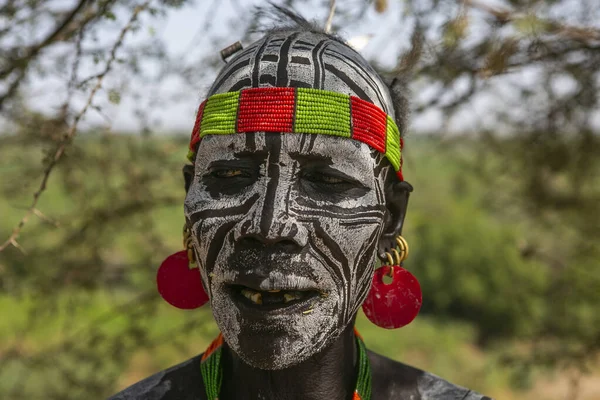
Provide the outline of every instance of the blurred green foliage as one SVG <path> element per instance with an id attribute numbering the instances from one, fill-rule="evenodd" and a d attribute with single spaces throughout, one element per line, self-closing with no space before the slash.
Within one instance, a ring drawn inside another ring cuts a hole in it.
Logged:
<path id="1" fill-rule="evenodd" d="M 438 115 L 442 121 L 433 138 L 421 134 L 406 138 L 406 178 L 415 186 L 404 234 L 411 245 L 411 255 L 405 266 L 420 279 L 425 294 L 422 315 L 409 328 L 383 332 L 359 317 L 359 327 L 370 348 L 500 399 L 598 399 L 598 356 L 600 348 L 600 137 L 598 130 L 600 38 L 597 0 L 506 1 L 504 7 L 481 1 L 407 0 L 339 2 L 332 30 L 340 32 L 357 25 L 373 8 L 396 18 L 378 27 L 387 39 L 371 47 L 384 74 L 408 82 L 414 93 L 411 108 L 420 119 Z M 125 386 L 203 350 L 216 331 L 209 310 L 182 312 L 162 304 L 154 289 L 154 274 L 163 257 L 181 247 L 183 184 L 181 170 L 187 137 L 151 136 L 157 122 L 152 112 L 178 96 L 165 98 L 158 87 L 171 77 L 179 77 L 185 88 L 176 90 L 183 98 L 202 90 L 220 63 L 217 50 L 225 38 L 251 40 L 270 13 L 253 13 L 252 2 L 238 2 L 235 12 L 217 15 L 225 2 L 212 2 L 198 22 L 195 37 L 208 39 L 196 54 L 172 55 L 155 35 L 148 41 L 97 41 L 99 37 L 153 30 L 151 16 L 161 16 L 193 0 L 151 1 L 143 11 L 138 0 L 10 1 L 0 7 L 0 116 L 6 124 L 0 136 L 0 244 L 26 213 L 46 167 L 66 149 L 17 241 L 0 252 L 0 399 L 101 399 Z M 76 132 L 83 99 L 88 98 L 104 72 L 112 72 L 97 96 L 89 97 L 90 111 L 103 115 L 103 106 L 134 102 L 141 135 L 113 135 L 108 127 L 98 131 Z M 52 90 L 56 102 L 47 116 L 31 111 L 30 93 Z M 475 123 L 464 137 L 446 132 L 452 121 L 464 119 Z M 326 12 L 330 1 L 313 1 L 308 7 L 312 16 Z M 592 373 L 591 391 L 580 390 L 583 373 Z M 126 24 L 122 17 L 140 12 L 141 18 Z M 410 49 L 403 48 L 402 39 L 411 36 Z M 300 1 L 286 0 L 278 4 L 299 5 Z M 34 82 L 48 84 L 32 91 Z M 110 54 L 118 56 L 109 69 Z M 225 29 L 213 29 L 214 20 Z M 531 390 L 516 393 L 511 387 Z"/>
<path id="2" fill-rule="evenodd" d="M 461 158 L 452 153 L 461 146 L 431 141 L 417 144 L 414 163 L 416 171 L 410 179 L 416 181 L 416 188 L 411 201 L 406 235 L 413 238 L 414 251 L 408 265 L 414 264 L 424 291 L 429 295 L 424 299 L 423 312 L 438 316 L 443 316 L 465 320 L 476 326 L 480 344 L 491 339 L 513 337 L 531 332 L 533 324 L 544 311 L 544 293 L 548 283 L 547 270 L 538 262 L 522 258 L 518 244 L 522 227 L 519 221 L 501 218 L 486 202 L 486 198 L 493 195 L 494 188 L 481 181 L 472 171 L 473 164 L 460 163 Z M 477 152 L 477 143 L 472 143 L 470 151 Z M 411 162 L 407 167 L 410 171 Z"/>

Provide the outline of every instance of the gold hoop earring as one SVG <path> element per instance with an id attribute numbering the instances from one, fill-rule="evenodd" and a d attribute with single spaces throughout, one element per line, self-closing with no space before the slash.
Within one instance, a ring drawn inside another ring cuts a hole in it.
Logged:
<path id="1" fill-rule="evenodd" d="M 183 231 L 183 241 L 184 249 L 186 249 L 187 253 L 189 264 L 194 265 L 196 264 L 196 260 L 194 251 L 193 246 L 193 242 L 191 233 L 187 225 L 188 224 L 184 224 Z"/>
<path id="2" fill-rule="evenodd" d="M 390 266 L 394 265 L 394 261 L 392 256 L 389 252 L 385 252 L 385 256 L 386 256 Z"/>
<path id="3" fill-rule="evenodd" d="M 402 261 L 400 253 L 394 248 L 391 249 L 391 250 L 394 254 L 396 261 L 395 265 L 400 265 L 400 264 Z"/>
<path id="4" fill-rule="evenodd" d="M 398 256 L 400 260 L 399 264 L 408 258 L 409 254 L 409 247 L 407 242 L 403 237 L 399 235 L 396 239 L 399 249 L 399 256 Z"/>

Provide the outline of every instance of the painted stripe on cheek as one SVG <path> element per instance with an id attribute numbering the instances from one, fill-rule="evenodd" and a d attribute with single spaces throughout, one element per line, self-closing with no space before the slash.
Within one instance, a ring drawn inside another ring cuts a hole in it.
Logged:
<path id="1" fill-rule="evenodd" d="M 242 204 L 238 206 L 226 208 L 204 208 L 198 211 L 192 212 L 189 217 L 188 221 L 190 224 L 190 226 L 194 226 L 199 220 L 206 219 L 230 217 L 238 215 L 246 215 L 259 198 L 259 194 L 255 193 L 247 200 Z"/>

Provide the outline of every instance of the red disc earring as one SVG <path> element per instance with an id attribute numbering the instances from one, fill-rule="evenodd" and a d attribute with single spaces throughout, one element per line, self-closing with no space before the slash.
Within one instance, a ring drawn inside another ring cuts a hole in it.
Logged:
<path id="1" fill-rule="evenodd" d="M 408 257 L 408 245 L 405 239 L 400 236 L 396 240 L 401 253 L 394 249 L 390 250 L 395 254 L 395 263 L 391 253 L 385 252 L 390 265 L 385 265 L 375 271 L 370 291 L 362 307 L 365 314 L 370 321 L 381 328 L 394 329 L 402 327 L 413 321 L 419 312 L 422 302 L 422 294 L 419 282 L 414 275 L 399 265 Z M 384 283 L 385 275 L 392 279 L 391 283 Z"/>
<path id="2" fill-rule="evenodd" d="M 191 234 L 187 226 L 184 226 L 184 246 L 185 250 L 172 254 L 163 261 L 157 272 L 157 285 L 158 291 L 164 300 L 173 306 L 182 309 L 194 309 L 200 307 L 206 303 L 209 299 L 203 287 L 199 268 L 196 262 L 192 246 Z"/>

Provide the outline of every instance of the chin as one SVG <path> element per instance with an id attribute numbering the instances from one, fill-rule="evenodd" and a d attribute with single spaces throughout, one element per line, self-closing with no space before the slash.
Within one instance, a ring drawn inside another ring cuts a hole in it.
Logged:
<path id="1" fill-rule="evenodd" d="M 336 293 L 331 293 L 325 297 L 307 293 L 300 299 L 292 304 L 280 305 L 255 305 L 238 296 L 237 289 L 224 284 L 218 290 L 213 291 L 212 308 L 215 319 L 228 346 L 246 363 L 255 368 L 266 370 L 280 370 L 302 363 L 331 345 L 341 334 L 346 327 L 341 318 Z"/>

